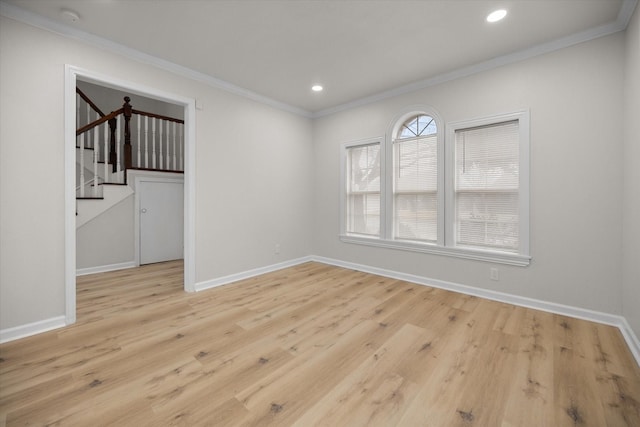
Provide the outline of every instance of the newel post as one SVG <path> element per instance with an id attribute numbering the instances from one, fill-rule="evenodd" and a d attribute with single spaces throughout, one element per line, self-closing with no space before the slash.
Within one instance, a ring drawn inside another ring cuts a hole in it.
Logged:
<path id="1" fill-rule="evenodd" d="M 130 122 L 132 114 L 132 107 L 130 104 L 130 97 L 126 96 L 124 98 L 125 103 L 123 104 L 124 126 L 124 167 L 125 171 L 132 168 L 132 150 L 131 139 Z"/>
<path id="2" fill-rule="evenodd" d="M 116 144 L 117 118 L 113 118 L 108 120 L 109 130 L 110 128 L 109 155 L 109 162 L 112 166 L 112 172 L 115 173 L 117 172 L 117 164 L 118 160 L 117 155 Z"/>

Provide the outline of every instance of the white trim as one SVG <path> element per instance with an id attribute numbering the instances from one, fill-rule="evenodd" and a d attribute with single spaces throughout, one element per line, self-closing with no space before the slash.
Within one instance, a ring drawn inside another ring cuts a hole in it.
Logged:
<path id="1" fill-rule="evenodd" d="M 395 240 L 381 239 L 374 236 L 370 237 L 351 235 L 340 235 L 339 238 L 341 242 L 391 249 L 432 254 L 472 260 L 519 266 L 524 267 L 529 265 L 531 261 L 531 257 L 503 252 L 456 247 L 445 247 L 430 243 L 423 243 L 415 241 Z"/>
<path id="2" fill-rule="evenodd" d="M 225 276 L 201 282 L 195 284 L 195 289 L 197 292 L 228 284 L 260 275 L 272 272 L 314 260 L 314 256 L 307 256 L 279 263 L 257 268 L 250 270 Z"/>
<path id="3" fill-rule="evenodd" d="M 65 315 L 42 320 L 35 322 L 6 329 L 0 330 L 0 344 L 38 334 L 63 327 L 68 325 Z"/>
<path id="4" fill-rule="evenodd" d="M 129 261 L 127 262 L 91 267 L 76 269 L 76 276 L 80 276 L 92 274 L 99 273 L 114 271 L 125 269 L 133 268 L 137 266 L 135 261 Z"/>
<path id="5" fill-rule="evenodd" d="M 622 324 L 618 326 L 633 355 L 640 366 L 640 340 L 631 327 L 626 319 L 627 318 L 622 317 Z"/>
<path id="6" fill-rule="evenodd" d="M 635 360 L 640 366 L 640 342 L 624 317 L 592 310 L 525 297 L 439 280 L 365 265 L 318 256 L 312 256 L 310 260 L 313 261 L 401 280 L 422 285 L 433 287 L 500 302 L 580 319 L 615 326 L 620 330 Z"/>
<path id="7" fill-rule="evenodd" d="M 184 130 L 185 134 L 184 143 L 185 154 L 184 167 L 184 192 L 185 196 L 184 207 L 185 230 L 184 241 L 185 251 L 184 258 L 184 289 L 188 292 L 194 292 L 195 274 L 195 148 L 196 143 L 195 120 L 195 99 L 174 94 L 133 82 L 123 80 L 66 64 L 65 69 L 64 130 L 65 152 L 65 312 L 66 324 L 76 323 L 76 258 L 75 193 L 75 135 L 76 103 L 75 88 L 77 78 L 106 86 L 142 95 L 162 101 L 184 106 Z"/>
<path id="8" fill-rule="evenodd" d="M 65 188 L 64 192 L 65 208 L 64 224 L 65 256 L 65 318 L 66 324 L 74 324 L 76 319 L 76 212 L 75 172 L 76 168 L 76 103 L 77 99 L 75 91 L 76 85 L 76 70 L 69 65 L 65 65 L 64 108 L 64 164 Z"/>
<path id="9" fill-rule="evenodd" d="M 445 73 L 420 81 L 315 112 L 308 111 L 273 99 L 214 77 L 125 46 L 103 38 L 54 21 L 16 6 L 0 1 L 0 15 L 100 48 L 108 50 L 134 60 L 151 65 L 170 72 L 234 94 L 255 101 L 308 118 L 318 118 L 422 89 L 496 68 L 521 61 L 625 30 L 636 6 L 638 0 L 624 0 L 615 21 L 520 51 Z"/>

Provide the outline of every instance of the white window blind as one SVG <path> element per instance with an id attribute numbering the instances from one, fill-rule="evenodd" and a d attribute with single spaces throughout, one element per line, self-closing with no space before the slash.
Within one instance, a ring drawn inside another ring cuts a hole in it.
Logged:
<path id="1" fill-rule="evenodd" d="M 485 126 L 455 130 L 455 228 L 457 245 L 489 248 L 518 253 L 519 245 L 519 120 L 514 120 Z"/>
<path id="2" fill-rule="evenodd" d="M 393 145 L 394 211 L 394 237 L 398 239 L 416 240 L 432 242 L 436 242 L 438 230 L 437 211 L 437 184 L 438 180 L 437 171 L 437 137 L 435 133 L 424 137 L 420 136 L 396 140 Z"/>
<path id="3" fill-rule="evenodd" d="M 346 233 L 379 236 L 380 230 L 380 143 L 347 147 L 347 163 L 346 216 Z"/>

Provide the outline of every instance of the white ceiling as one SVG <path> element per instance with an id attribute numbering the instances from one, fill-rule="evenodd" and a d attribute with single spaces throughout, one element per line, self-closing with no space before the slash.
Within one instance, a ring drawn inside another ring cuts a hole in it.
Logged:
<path id="1" fill-rule="evenodd" d="M 229 83 L 239 91 L 246 90 L 316 115 L 364 99 L 375 97 L 396 89 L 443 77 L 479 64 L 532 54 L 621 30 L 626 26 L 637 0 L 482 0 L 362 1 L 188 0 L 4 0 L 9 4 L 71 28 L 78 34 L 89 33 L 211 77 L 222 84 Z M 485 21 L 486 14 L 497 8 L 507 8 L 508 16 L 500 23 L 490 24 Z M 77 23 L 60 14 L 64 8 L 74 11 L 81 17 Z M 326 89 L 318 94 L 309 90 L 313 83 L 321 83 Z"/>

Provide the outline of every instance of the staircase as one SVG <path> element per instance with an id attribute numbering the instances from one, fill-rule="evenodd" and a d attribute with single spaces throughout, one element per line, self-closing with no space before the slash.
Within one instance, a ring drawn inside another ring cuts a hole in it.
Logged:
<path id="1" fill-rule="evenodd" d="M 144 170 L 175 173 L 184 171 L 184 121 L 179 119 L 133 109 L 129 97 L 125 97 L 123 107 L 108 114 L 104 114 L 97 105 L 78 88 L 76 88 L 76 121 L 77 125 L 76 140 L 76 229 L 82 226 L 133 194 L 133 188 L 127 184 L 127 170 Z"/>

